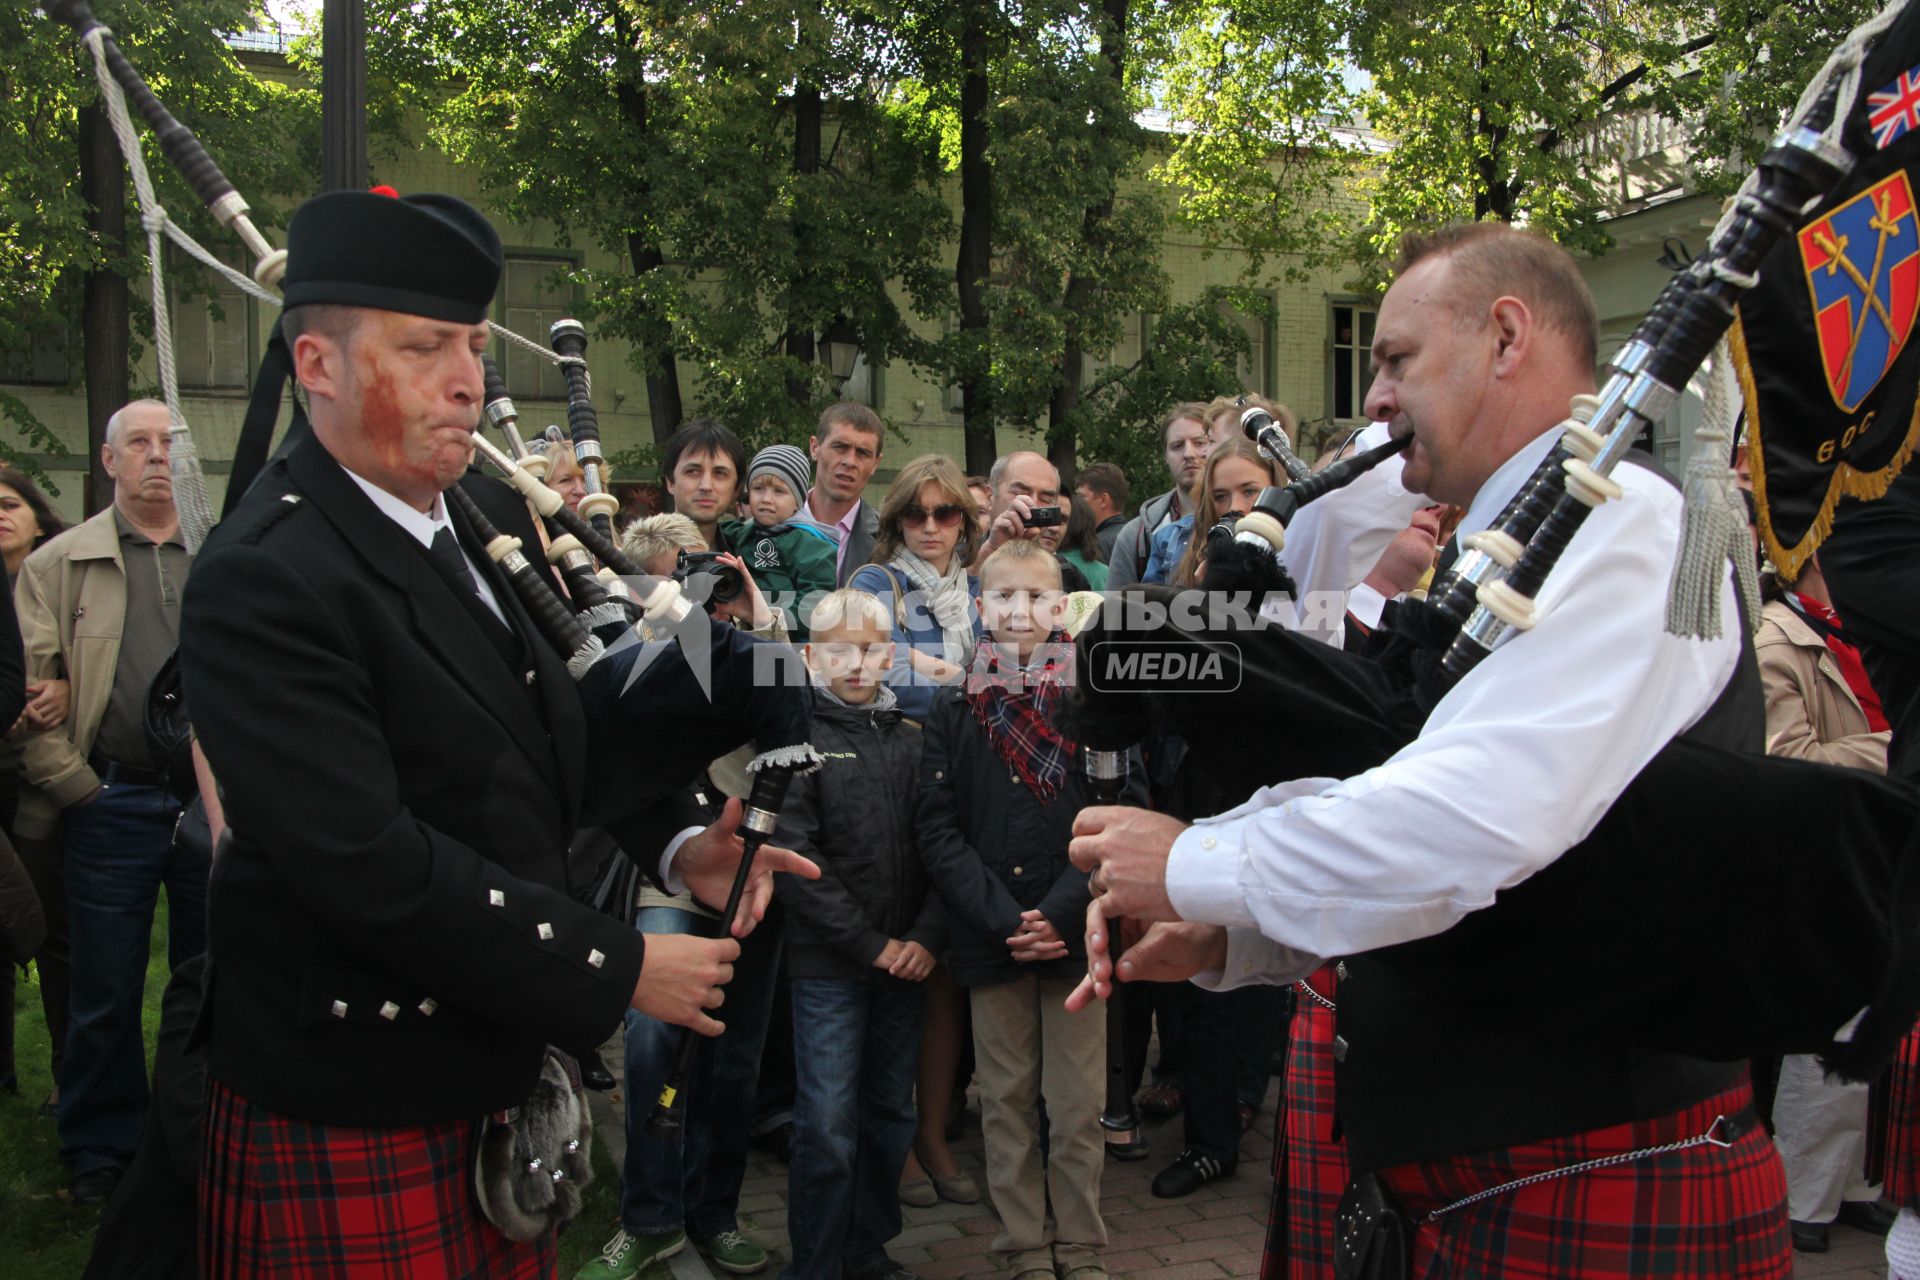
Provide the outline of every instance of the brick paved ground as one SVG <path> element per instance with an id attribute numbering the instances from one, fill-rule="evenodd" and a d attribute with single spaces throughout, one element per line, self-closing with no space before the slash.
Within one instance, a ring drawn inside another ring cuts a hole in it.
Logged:
<path id="1" fill-rule="evenodd" d="M 1242 1142 L 1239 1171 L 1180 1200 L 1155 1200 L 1148 1189 L 1153 1176 L 1180 1149 L 1179 1119 L 1150 1123 L 1146 1129 L 1153 1156 L 1130 1164 L 1106 1162 L 1102 1206 L 1111 1233 L 1106 1262 L 1115 1280 L 1202 1280 L 1257 1276 L 1264 1235 L 1270 1178 L 1272 1107 L 1276 1090 L 1269 1090 L 1267 1111 Z M 889 1252 L 925 1280 L 955 1280 L 996 1275 L 987 1253 L 998 1223 L 985 1199 L 975 1206 L 942 1203 L 931 1209 L 904 1208 L 905 1228 Z M 774 1253 L 775 1263 L 764 1275 L 771 1277 L 785 1260 L 789 1208 L 786 1166 L 770 1155 L 753 1152 L 740 1206 L 743 1229 Z M 1886 1270 L 1879 1240 L 1849 1228 L 1835 1227 L 1830 1254 L 1798 1256 L 1796 1276 L 1813 1280 L 1884 1280 Z M 596 1096 L 597 1136 L 618 1162 L 623 1148 L 621 1091 Z M 985 1188 L 977 1101 L 955 1148 L 964 1168 Z M 689 1248 L 646 1279 L 712 1280 L 703 1260 Z M 620 1067 L 617 1043 L 602 1056 L 617 1074 Z"/>

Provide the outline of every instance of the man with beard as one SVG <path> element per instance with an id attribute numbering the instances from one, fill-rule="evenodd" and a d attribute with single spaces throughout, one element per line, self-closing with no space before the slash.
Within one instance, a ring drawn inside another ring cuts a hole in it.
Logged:
<path id="1" fill-rule="evenodd" d="M 1177 405 L 1163 418 L 1160 431 L 1167 468 L 1175 480 L 1172 490 L 1143 502 L 1137 515 L 1122 527 L 1115 538 L 1109 568 L 1107 587 L 1110 591 L 1139 582 L 1145 570 L 1153 536 L 1160 527 L 1186 514 L 1193 500 L 1192 489 L 1199 477 L 1211 447 L 1205 415 L 1207 406 L 1196 402 Z"/>

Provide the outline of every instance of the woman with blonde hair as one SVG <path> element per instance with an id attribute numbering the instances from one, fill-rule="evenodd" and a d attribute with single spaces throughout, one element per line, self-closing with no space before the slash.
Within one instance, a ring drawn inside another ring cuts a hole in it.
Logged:
<path id="1" fill-rule="evenodd" d="M 1266 457 L 1245 437 L 1231 437 L 1214 446 L 1192 490 L 1187 496 L 1188 514 L 1162 528 L 1154 537 L 1143 581 L 1192 586 L 1207 532 L 1229 509 L 1245 514 L 1265 487 L 1286 485 L 1286 472 Z M 1289 412 L 1282 420 L 1283 427 L 1293 420 Z"/>
<path id="2" fill-rule="evenodd" d="M 848 586 L 876 595 L 893 615 L 897 657 L 889 677 L 906 717 L 921 722 L 927 717 L 936 687 L 959 680 L 978 637 L 977 586 L 966 572 L 978 546 L 977 506 L 958 468 L 947 456 L 926 454 L 901 467 L 880 506 L 878 533 L 870 563 L 855 573 Z"/>

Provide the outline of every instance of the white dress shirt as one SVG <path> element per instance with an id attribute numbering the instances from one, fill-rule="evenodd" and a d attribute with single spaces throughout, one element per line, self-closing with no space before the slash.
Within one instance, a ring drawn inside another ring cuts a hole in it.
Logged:
<path id="1" fill-rule="evenodd" d="M 1342 647 L 1349 594 L 1373 568 L 1392 541 L 1430 500 L 1402 485 L 1404 454 L 1394 455 L 1348 485 L 1302 507 L 1287 529 L 1282 559 L 1297 587 L 1294 618 L 1282 624 L 1336 647 Z M 1360 433 L 1355 442 L 1356 452 L 1386 442 L 1388 425 L 1376 422 Z"/>
<path id="2" fill-rule="evenodd" d="M 1354 586 L 1347 596 L 1347 614 L 1370 632 L 1379 627 L 1388 598 L 1367 582 L 1363 581 Z"/>
<path id="3" fill-rule="evenodd" d="M 342 469 L 381 511 L 425 548 L 431 550 L 434 538 L 441 528 L 452 529 L 444 497 L 436 493 L 431 511 L 422 512 L 342 465 Z M 504 612 L 480 566 L 458 541 L 456 536 L 456 544 L 472 575 L 480 598 L 491 612 L 511 629 Z"/>
<path id="4" fill-rule="evenodd" d="M 1251 982 L 1292 982 L 1330 959 L 1438 933 L 1550 863 L 1591 831 L 1617 796 L 1659 749 L 1707 712 L 1731 676 L 1740 650 L 1736 634 L 1704 642 L 1667 635 L 1664 625 L 1666 590 L 1681 527 L 1681 494 L 1661 477 L 1627 464 L 1612 474 L 1626 494 L 1591 514 L 1538 596 L 1538 622 L 1528 633 L 1508 631 L 1491 655 L 1443 696 L 1416 740 L 1379 766 L 1347 780 L 1306 779 L 1264 789 L 1230 813 L 1198 822 L 1176 840 L 1167 868 L 1167 893 L 1181 918 L 1230 926 L 1227 968 L 1195 980 L 1218 990 Z M 1459 527 L 1460 537 L 1487 528 L 1558 438 L 1551 430 L 1519 451 L 1484 484 Z M 1723 617 L 1737 617 L 1730 576 L 1722 587 Z"/>

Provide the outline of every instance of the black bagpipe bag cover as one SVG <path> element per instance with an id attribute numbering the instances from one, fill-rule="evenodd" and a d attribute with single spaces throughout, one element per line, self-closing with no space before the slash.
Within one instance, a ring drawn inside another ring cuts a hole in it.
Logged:
<path id="1" fill-rule="evenodd" d="M 1741 753 L 1678 740 L 1656 755 L 1585 840 L 1445 933 L 1375 952 L 1423 991 L 1479 1016 L 1582 1042 L 1601 1040 L 1725 1061 L 1791 1052 L 1817 1053 L 1846 1078 L 1869 1079 L 1885 1064 L 1920 1007 L 1920 790 L 1860 771 Z M 1160 732 L 1183 738 L 1191 767 L 1236 798 L 1296 777 L 1352 775 L 1380 763 L 1419 732 L 1418 700 L 1378 664 L 1274 627 L 1213 631 L 1183 629 L 1170 618 L 1153 631 L 1127 630 L 1127 639 L 1199 644 L 1240 665 L 1239 688 L 1222 698 L 1106 692 L 1082 678 L 1067 701 L 1062 716 L 1092 746 L 1118 746 Z M 1084 674 L 1089 644 L 1119 634 L 1124 615 L 1111 596 L 1079 640 Z M 1167 606 L 1173 593 L 1149 586 L 1115 594 Z M 1866 1008 L 1846 1043 L 1835 1034 Z M 1497 809 L 1501 797 L 1491 788 L 1482 802 Z"/>
<path id="2" fill-rule="evenodd" d="M 700 779 L 711 762 L 750 742 L 762 753 L 807 744 L 811 734 L 813 692 L 798 653 L 789 646 L 757 638 L 703 614 L 689 617 L 670 640 L 632 640 L 610 649 L 577 684 L 588 719 L 588 766 L 583 788 L 585 826 L 602 825 L 673 797 Z M 706 654 L 696 642 L 688 653 L 689 628 L 704 629 Z M 704 689 L 694 667 L 704 661 L 710 668 L 710 685 Z"/>

